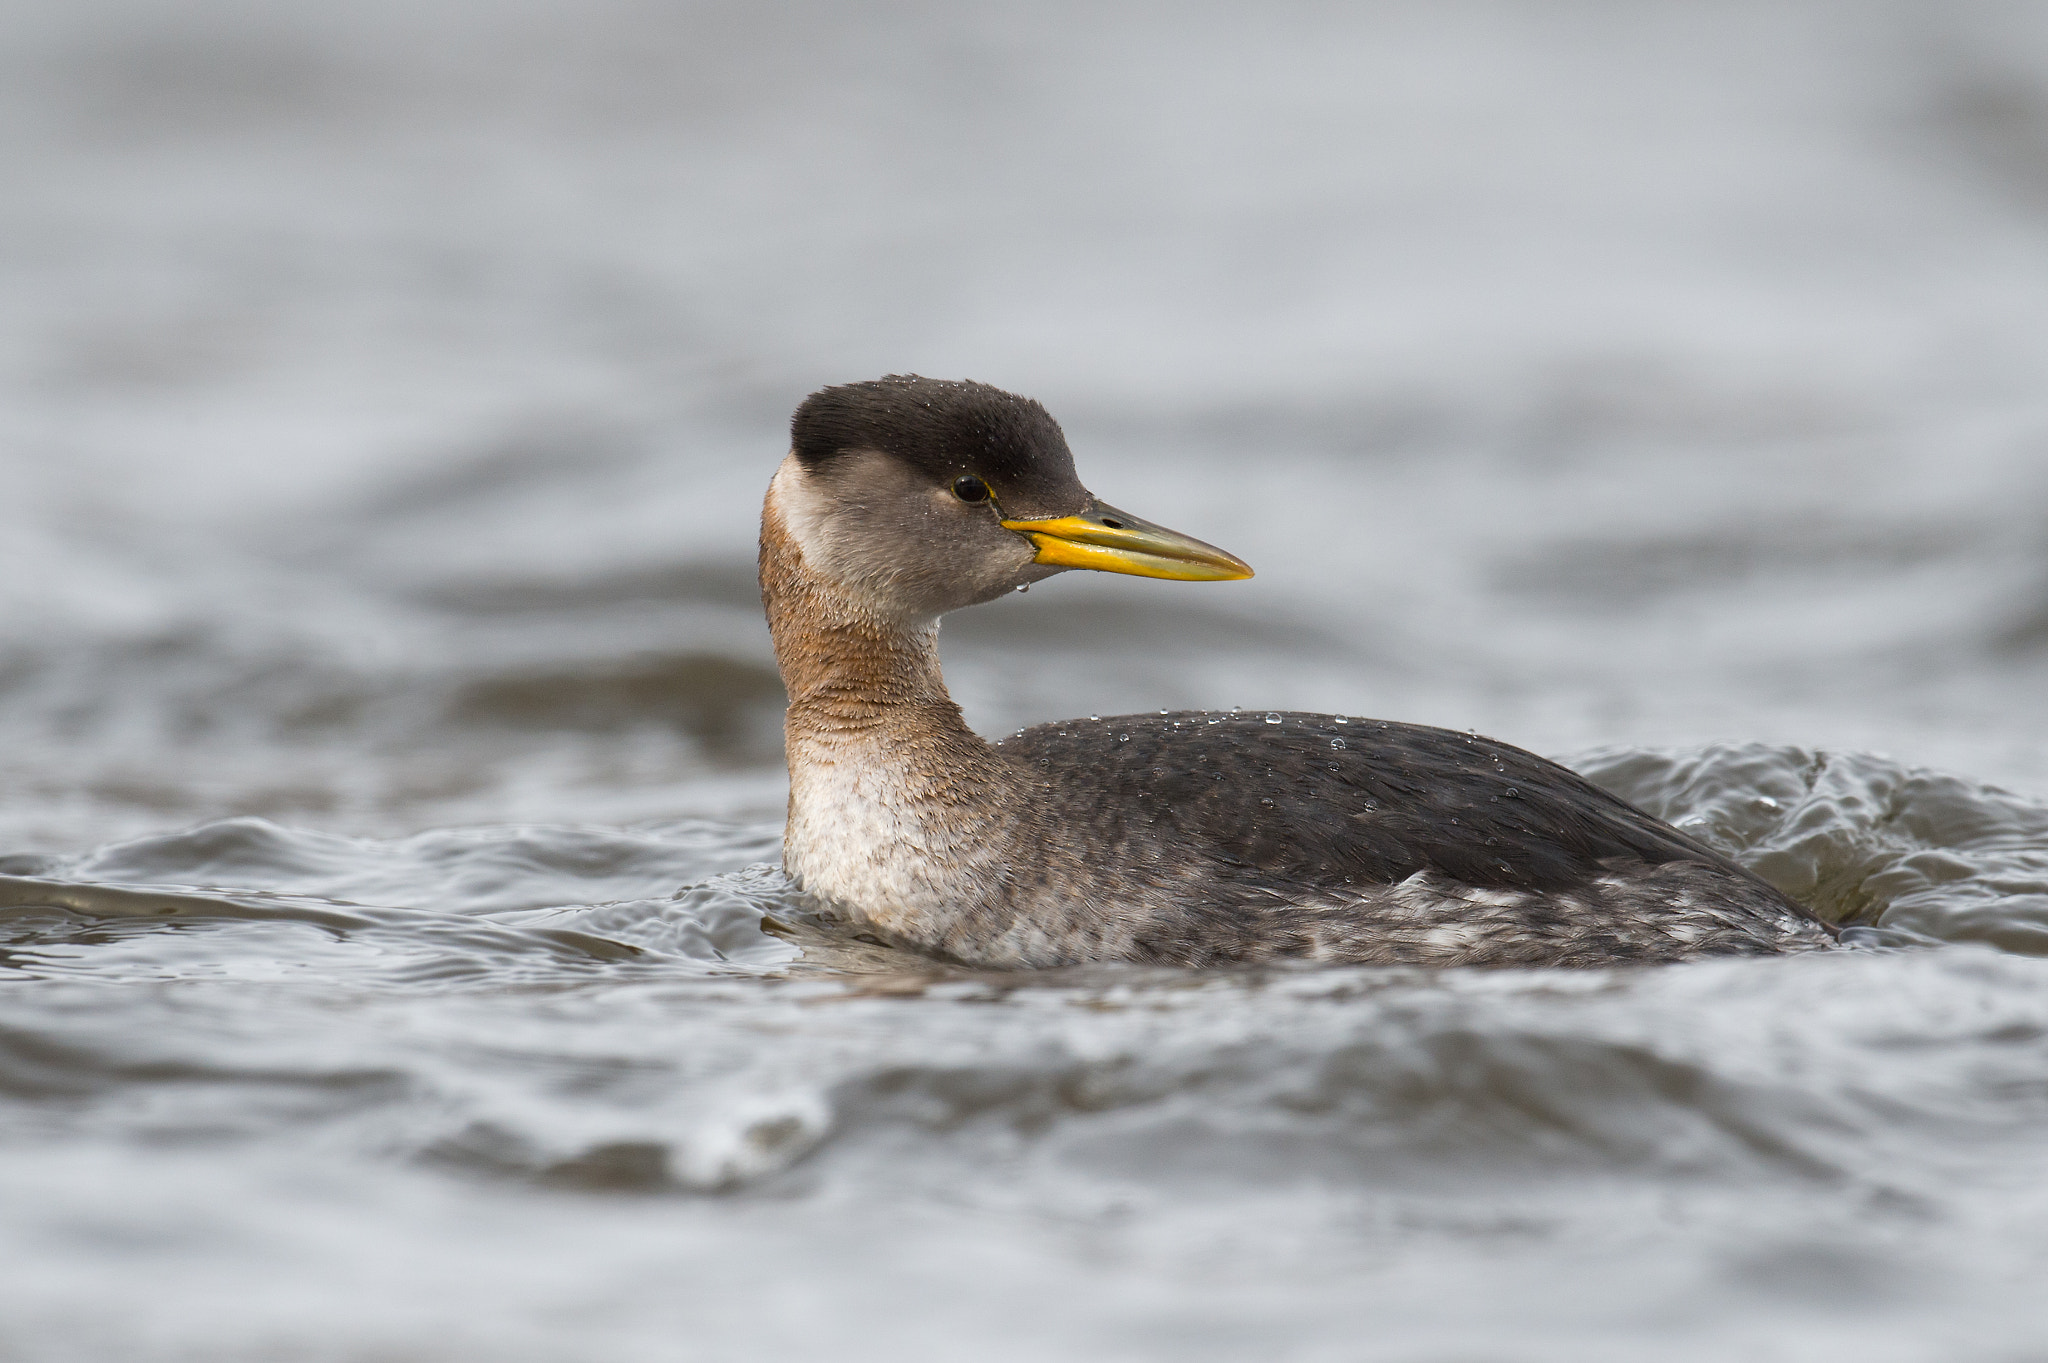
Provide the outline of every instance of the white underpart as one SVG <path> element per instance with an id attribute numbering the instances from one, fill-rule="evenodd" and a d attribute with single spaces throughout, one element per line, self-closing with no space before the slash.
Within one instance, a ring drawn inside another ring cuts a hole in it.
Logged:
<path id="1" fill-rule="evenodd" d="M 785 866 L 807 890 L 863 911 L 883 927 L 898 927 L 903 915 L 942 915 L 957 907 L 963 891 L 972 898 L 979 858 L 927 815 L 928 808 L 869 739 L 802 739 L 800 761 L 793 761 L 790 818 L 784 845 Z"/>

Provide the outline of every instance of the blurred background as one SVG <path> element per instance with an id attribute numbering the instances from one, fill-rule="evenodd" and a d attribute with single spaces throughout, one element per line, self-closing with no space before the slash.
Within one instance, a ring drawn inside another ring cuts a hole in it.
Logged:
<path id="1" fill-rule="evenodd" d="M 0 1331 L 7 1361 L 667 1363 L 686 1358 L 1608 1363 L 2020 1363 L 2047 1338 L 2048 1121 L 2048 4 L 1963 0 L 1298 0 L 994 4 L 560 0 L 0 0 Z M 862 943 L 764 934 L 805 905 L 778 872 L 781 697 L 753 579 L 759 501 L 805 393 L 897 370 L 985 380 L 1044 400 L 1103 499 L 1245 555 L 1255 580 L 1204 586 L 1075 573 L 946 622 L 948 680 L 984 733 L 1080 714 L 1190 707 L 1304 708 L 1467 726 L 1570 761 L 1876 940 L 1950 945 L 1610 972 L 1182 971 L 971 977 Z"/>
<path id="2" fill-rule="evenodd" d="M 0 557 L 0 851 L 52 851 L 238 812 L 361 833 L 520 817 L 617 822 L 698 812 L 770 818 L 779 804 L 779 695 L 751 577 L 758 504 L 797 400 L 817 386 L 898 371 L 977 378 L 1039 397 L 1064 422 L 1084 477 L 1103 498 L 1246 555 L 1258 579 L 1208 588 L 1075 574 L 947 625 L 948 676 L 985 732 L 1085 712 L 1242 704 L 1363 712 L 1479 729 L 1541 751 L 1747 740 L 1881 751 L 2040 793 L 2048 781 L 2048 9 L 2025 3 L 1843 0 L 1004 5 L 361 0 L 348 6 L 226 0 L 13 1 L 0 21 L 0 467 L 8 516 Z"/>

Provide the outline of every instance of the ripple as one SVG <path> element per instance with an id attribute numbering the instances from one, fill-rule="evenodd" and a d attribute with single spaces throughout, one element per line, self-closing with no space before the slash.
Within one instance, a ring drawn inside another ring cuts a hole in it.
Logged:
<path id="1" fill-rule="evenodd" d="M 663 976 L 784 965 L 796 950 L 761 929 L 764 914 L 795 899 L 787 881 L 772 867 L 711 876 L 660 898 L 598 902 L 598 893 L 625 887 L 669 891 L 687 874 L 759 846 L 759 836 L 720 826 L 679 828 L 663 835 L 570 828 L 453 829 L 389 843 L 301 833 L 256 820 L 232 820 L 172 835 L 123 843 L 35 876 L 0 875 L 0 967 L 21 976 L 98 979 L 292 978 L 393 987 L 581 980 L 638 969 Z M 237 887 L 237 880 L 412 892 L 412 905 L 373 904 L 310 893 Z M 145 871 L 202 873 L 212 884 L 112 882 L 71 876 Z M 565 906 L 548 888 L 583 891 Z"/>
<path id="2" fill-rule="evenodd" d="M 1904 766 L 1885 757 L 1741 744 L 1674 753 L 1621 750 L 1593 754 L 1575 765 L 1615 793 L 1728 851 L 1828 921 L 1882 928 L 1900 941 L 1978 941 L 2030 956 L 2048 954 L 2048 805 L 1966 778 Z"/>
<path id="3" fill-rule="evenodd" d="M 283 891 L 335 899 L 425 905 L 456 912 L 483 913 L 667 894 L 679 885 L 778 854 L 776 830 L 695 820 L 636 830 L 573 825 L 524 825 L 437 829 L 398 839 L 354 838 L 283 826 L 258 818 L 235 818 L 110 845 L 81 857 L 47 862 L 43 874 L 112 882 L 173 882 Z"/>

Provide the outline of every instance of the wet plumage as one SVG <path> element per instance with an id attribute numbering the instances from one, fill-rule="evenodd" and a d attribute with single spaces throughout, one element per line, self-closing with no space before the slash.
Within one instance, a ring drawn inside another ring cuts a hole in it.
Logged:
<path id="1" fill-rule="evenodd" d="M 998 746 L 1039 773 L 1043 857 L 1075 882 L 1092 878 L 1085 858 L 1061 856 L 1062 829 L 1086 828 L 1091 857 L 1114 869 L 1098 892 L 1129 892 L 1134 867 L 1161 867 L 1170 886 L 1195 864 L 1206 886 L 1175 913 L 1162 905 L 1139 958 L 1188 962 L 1283 957 L 1393 963 L 1595 963 L 1775 949 L 1786 941 L 1824 939 L 1813 920 L 1726 858 L 1554 763 L 1491 739 L 1421 726 L 1311 713 L 1194 713 L 1071 721 L 1030 730 Z"/>
<path id="2" fill-rule="evenodd" d="M 1552 762 L 1479 736 L 1385 721 L 1259 712 L 1131 716 L 1052 723 L 992 745 L 968 729 L 945 691 L 936 653 L 937 617 L 1073 566 L 1200 581 L 1250 576 L 1235 557 L 1097 502 L 1079 482 L 1058 426 L 1036 403 L 981 385 L 898 376 L 816 394 L 796 414 L 794 446 L 763 507 L 763 592 L 791 705 L 787 725 L 792 794 L 784 863 L 797 882 L 893 940 L 963 961 L 1007 967 L 1124 959 L 1186 965 L 1281 959 L 1442 965 L 1595 964 L 1794 949 L 1827 944 L 1832 932 L 1739 865 Z"/>

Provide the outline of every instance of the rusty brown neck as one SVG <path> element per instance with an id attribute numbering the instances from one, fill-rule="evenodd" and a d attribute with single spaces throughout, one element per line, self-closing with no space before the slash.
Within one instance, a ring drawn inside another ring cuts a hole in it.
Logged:
<path id="1" fill-rule="evenodd" d="M 936 650 L 936 623 L 896 621 L 810 566 L 770 499 L 763 523 L 760 569 L 764 601 L 790 705 L 785 726 L 790 790 L 782 863 L 795 884 L 896 942 L 964 956 L 1015 928 L 1016 912 L 1005 896 L 1009 865 L 1017 861 L 1017 825 L 1030 800 L 1015 766 L 969 728 L 945 690 Z"/>
<path id="2" fill-rule="evenodd" d="M 763 599 L 781 676 L 789 696 L 787 731 L 793 751 L 806 740 L 842 741 L 867 737 L 943 739 L 951 746 L 986 749 L 985 743 L 969 729 L 945 688 L 936 646 L 937 622 L 904 625 L 878 614 L 808 568 L 796 543 L 772 509 L 763 522 L 759 565 Z"/>

